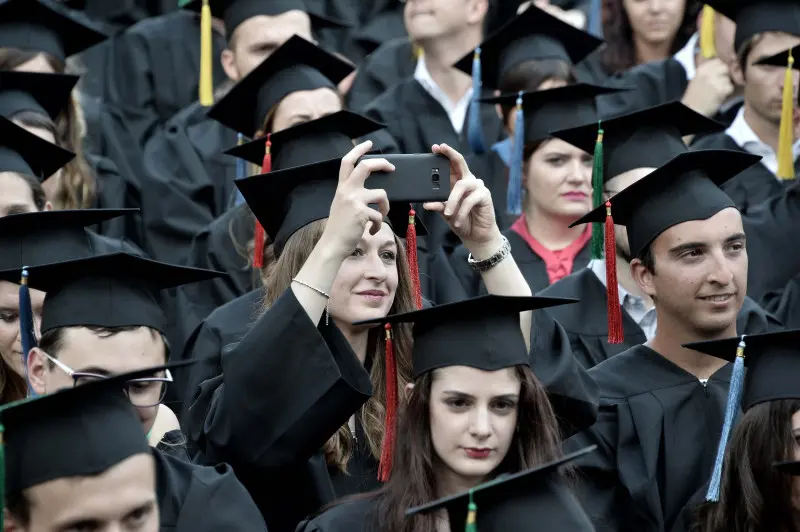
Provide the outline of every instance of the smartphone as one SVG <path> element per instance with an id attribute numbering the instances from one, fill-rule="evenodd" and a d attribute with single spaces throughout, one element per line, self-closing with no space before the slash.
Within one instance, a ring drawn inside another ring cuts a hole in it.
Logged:
<path id="1" fill-rule="evenodd" d="M 395 166 L 395 170 L 391 172 L 374 172 L 365 180 L 365 189 L 384 189 L 390 202 L 425 202 L 446 201 L 450 193 L 450 162 L 445 156 L 437 154 L 372 154 L 362 158 L 384 158 Z"/>

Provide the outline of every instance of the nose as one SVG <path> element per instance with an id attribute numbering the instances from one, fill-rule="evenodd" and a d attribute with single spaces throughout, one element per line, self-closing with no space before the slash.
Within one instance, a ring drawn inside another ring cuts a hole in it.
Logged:
<path id="1" fill-rule="evenodd" d="M 648 3 L 648 10 L 652 13 L 657 13 L 661 12 L 664 8 L 664 0 L 650 0 Z"/>
<path id="2" fill-rule="evenodd" d="M 474 411 L 471 421 L 470 430 L 471 435 L 478 441 L 483 441 L 489 438 L 491 434 L 491 429 L 490 414 L 488 408 L 485 406 L 481 406 Z"/>
<path id="3" fill-rule="evenodd" d="M 566 177 L 567 182 L 575 186 L 587 185 L 591 186 L 592 174 L 592 169 L 585 166 L 581 157 L 573 157 L 570 161 L 567 169 L 568 173 Z"/>
<path id="4" fill-rule="evenodd" d="M 364 263 L 365 270 L 364 271 L 364 277 L 371 280 L 381 282 L 387 278 L 387 266 L 377 252 L 373 254 L 369 254 Z"/>
<path id="5" fill-rule="evenodd" d="M 719 286 L 728 286 L 733 282 L 734 276 L 732 260 L 736 260 L 727 257 L 722 249 L 716 249 L 711 255 L 712 259 L 710 263 L 711 265 L 711 269 L 708 276 L 708 281 Z"/>

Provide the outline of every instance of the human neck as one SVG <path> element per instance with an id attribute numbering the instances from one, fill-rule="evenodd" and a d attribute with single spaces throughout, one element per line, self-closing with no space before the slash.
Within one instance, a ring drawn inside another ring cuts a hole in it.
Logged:
<path id="1" fill-rule="evenodd" d="M 465 492 L 471 489 L 485 481 L 485 477 L 465 477 L 454 472 L 448 467 L 440 464 L 435 473 L 436 481 L 436 498 L 438 499 Z"/>
<path id="2" fill-rule="evenodd" d="M 452 67 L 459 59 L 479 45 L 481 41 L 481 32 L 470 29 L 455 35 L 441 37 L 420 43 L 423 50 L 423 59 L 426 67 L 433 81 L 441 88 L 451 101 L 456 102 L 460 100 L 472 86 L 471 77 L 458 69 Z"/>
<path id="3" fill-rule="evenodd" d="M 583 234 L 587 227 L 583 224 L 570 228 L 569 224 L 575 220 L 566 220 L 562 218 L 554 218 L 538 213 L 536 209 L 528 209 L 525 215 L 525 223 L 529 234 L 547 249 L 552 250 L 560 250 L 567 247 Z"/>
<path id="4" fill-rule="evenodd" d="M 777 153 L 778 150 L 780 126 L 762 117 L 752 109 L 749 103 L 745 102 L 744 107 L 744 120 L 762 142 L 770 146 Z"/>
<path id="5" fill-rule="evenodd" d="M 361 363 L 364 364 L 366 359 L 368 332 L 366 329 L 355 329 L 348 323 L 343 323 L 337 320 L 334 320 L 335 324 L 340 330 Z"/>
<path id="6" fill-rule="evenodd" d="M 631 273 L 630 262 L 627 261 L 625 257 L 618 253 L 616 255 L 616 268 L 618 284 L 628 293 L 632 295 L 643 299 L 648 309 L 653 307 L 653 302 L 650 296 L 641 291 L 638 285 L 633 279 Z"/>
<path id="7" fill-rule="evenodd" d="M 652 43 L 644 41 L 634 36 L 634 42 L 636 53 L 637 64 L 641 64 L 655 61 L 659 61 L 668 58 L 670 55 L 671 42 L 667 41 L 660 43 Z"/>
<path id="8" fill-rule="evenodd" d="M 682 344 L 699 341 L 716 340 L 736 336 L 736 326 L 735 322 L 722 332 L 706 335 L 700 335 L 689 331 L 668 319 L 658 315 L 658 327 L 655 337 L 646 344 L 668 360 L 700 379 L 708 379 L 728 362 L 721 359 L 682 347 Z"/>

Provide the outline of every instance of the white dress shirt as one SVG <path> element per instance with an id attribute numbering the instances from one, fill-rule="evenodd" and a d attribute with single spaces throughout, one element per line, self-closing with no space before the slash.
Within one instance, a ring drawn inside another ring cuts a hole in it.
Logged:
<path id="1" fill-rule="evenodd" d="M 461 134 L 471 99 L 472 99 L 473 89 L 469 88 L 462 98 L 457 102 L 454 103 L 433 79 L 425 64 L 424 56 L 421 56 L 418 60 L 414 74 L 414 77 L 420 84 L 442 107 L 445 110 L 456 133 Z"/>
<path id="2" fill-rule="evenodd" d="M 761 162 L 773 175 L 777 175 L 778 165 L 777 153 L 768 145 L 762 142 L 746 121 L 744 115 L 744 106 L 738 112 L 733 122 L 726 131 L 726 134 L 732 138 L 736 144 L 746 151 L 752 154 L 762 156 Z M 796 161 L 800 154 L 800 139 L 793 144 L 793 161 Z"/>
<path id="3" fill-rule="evenodd" d="M 644 299 L 628 292 L 618 283 L 618 291 L 619 301 L 622 307 L 631 317 L 643 331 L 648 341 L 652 339 L 655 335 L 657 327 L 657 317 L 655 307 L 647 308 Z M 601 282 L 606 287 L 606 262 L 602 259 L 594 259 L 589 262 L 588 266 Z"/>
<path id="4" fill-rule="evenodd" d="M 696 32 L 689 40 L 684 47 L 677 52 L 673 57 L 678 63 L 682 65 L 686 73 L 687 81 L 691 81 L 696 76 L 696 64 L 695 60 L 699 44 L 699 36 Z"/>

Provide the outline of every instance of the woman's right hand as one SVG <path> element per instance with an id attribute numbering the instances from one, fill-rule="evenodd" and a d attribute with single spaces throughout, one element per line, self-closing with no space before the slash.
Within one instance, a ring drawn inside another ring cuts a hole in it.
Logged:
<path id="1" fill-rule="evenodd" d="M 382 189 L 365 189 L 364 185 L 366 178 L 374 171 L 394 171 L 395 167 L 384 158 L 358 160 L 372 148 L 372 141 L 366 141 L 353 148 L 349 153 L 342 158 L 339 174 L 339 180 L 335 196 L 332 202 L 329 217 L 321 241 L 326 246 L 344 259 L 356 249 L 368 223 L 371 223 L 370 231 L 373 235 L 380 230 L 384 217 L 389 213 L 389 202 L 386 192 Z M 369 204 L 378 204 L 379 210 L 372 208 Z"/>

